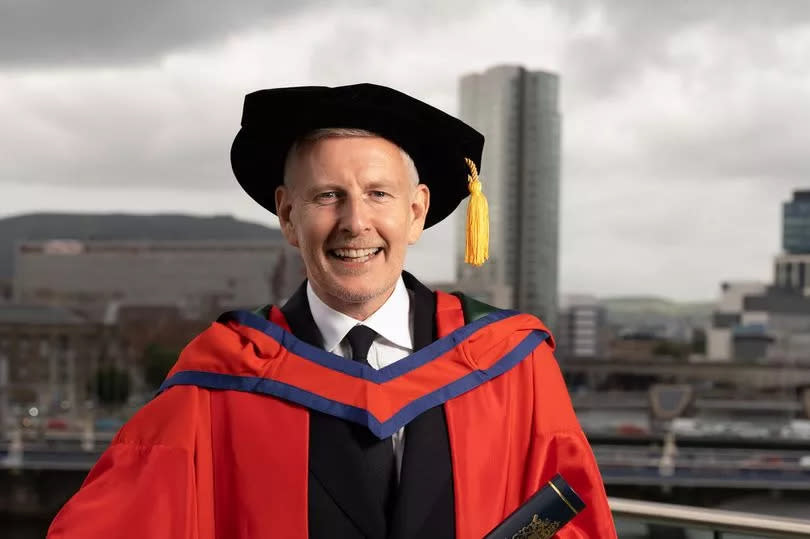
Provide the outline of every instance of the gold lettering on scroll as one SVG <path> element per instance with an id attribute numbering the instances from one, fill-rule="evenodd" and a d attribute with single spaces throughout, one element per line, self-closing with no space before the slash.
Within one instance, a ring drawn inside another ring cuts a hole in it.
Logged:
<path id="1" fill-rule="evenodd" d="M 513 535 L 511 539 L 550 539 L 561 527 L 561 522 L 551 521 L 547 519 L 542 519 L 535 513 L 531 522 Z"/>

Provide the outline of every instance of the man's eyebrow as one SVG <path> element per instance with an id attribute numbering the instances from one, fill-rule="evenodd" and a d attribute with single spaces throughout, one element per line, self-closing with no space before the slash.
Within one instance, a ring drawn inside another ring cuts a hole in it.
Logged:
<path id="1" fill-rule="evenodd" d="M 326 191 L 343 191 L 346 189 L 339 184 L 328 181 L 320 183 L 307 187 L 304 191 L 305 193 L 310 194 Z"/>

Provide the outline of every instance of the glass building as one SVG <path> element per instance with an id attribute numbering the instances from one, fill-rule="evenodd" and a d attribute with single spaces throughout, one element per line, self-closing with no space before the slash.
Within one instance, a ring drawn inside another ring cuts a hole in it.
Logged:
<path id="1" fill-rule="evenodd" d="M 792 289 L 804 294 L 810 294 L 810 191 L 796 191 L 793 195 L 793 200 L 783 203 L 783 237 L 782 241 L 784 253 L 777 256 L 775 262 L 775 285 L 780 288 Z"/>
<path id="2" fill-rule="evenodd" d="M 783 204 L 783 248 L 786 253 L 791 254 L 810 254 L 810 191 L 796 191 L 793 195 L 793 200 Z"/>

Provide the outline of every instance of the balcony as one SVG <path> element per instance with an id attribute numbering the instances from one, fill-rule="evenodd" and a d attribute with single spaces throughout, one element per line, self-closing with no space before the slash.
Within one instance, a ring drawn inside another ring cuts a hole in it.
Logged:
<path id="1" fill-rule="evenodd" d="M 756 514 L 650 502 L 616 498 L 609 499 L 620 539 L 734 539 L 785 538 L 810 538 L 810 520 L 789 519 Z M 810 517 L 810 503 L 808 503 L 808 517 Z"/>

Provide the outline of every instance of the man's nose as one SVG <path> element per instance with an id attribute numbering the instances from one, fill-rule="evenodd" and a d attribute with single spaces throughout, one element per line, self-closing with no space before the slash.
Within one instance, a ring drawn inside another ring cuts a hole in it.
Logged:
<path id="1" fill-rule="evenodd" d="M 369 206 L 363 196 L 357 195 L 347 195 L 344 199 L 341 205 L 340 226 L 341 230 L 349 233 L 352 235 L 357 235 L 369 229 L 370 219 L 369 210 Z"/>

